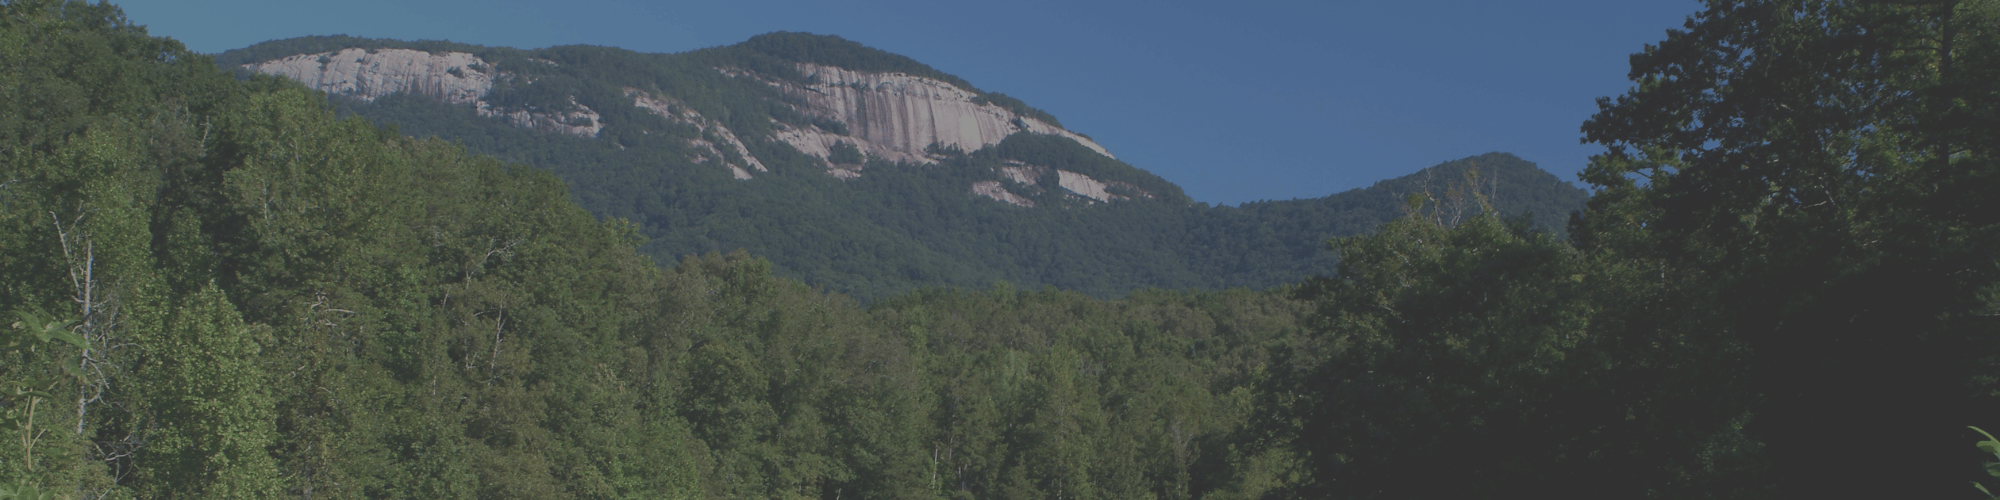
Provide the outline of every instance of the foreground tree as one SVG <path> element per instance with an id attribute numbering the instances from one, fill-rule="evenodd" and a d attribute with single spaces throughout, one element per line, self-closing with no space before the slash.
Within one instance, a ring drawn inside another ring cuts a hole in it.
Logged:
<path id="1" fill-rule="evenodd" d="M 2000 216 L 1995 148 L 2000 136 L 2000 1 L 1887 2 L 1715 0 L 1662 43 L 1632 57 L 1634 87 L 1622 97 L 1600 100 L 1600 111 L 1582 127 L 1587 141 L 1607 146 L 1583 176 L 1600 190 L 1572 227 L 1569 244 L 1514 229 L 1483 215 L 1462 222 L 1425 211 L 1368 236 L 1335 241 L 1339 272 L 1304 289 L 1318 302 L 1314 338 L 1273 371 L 1265 403 L 1274 435 L 1304 458 L 1312 473 L 1295 494 L 1331 497 L 1521 496 L 1650 497 L 1921 497 L 1965 494 L 1965 481 L 1980 475 L 1960 446 L 1968 425 L 1995 415 L 1995 313 L 2000 311 Z"/>
<path id="2" fill-rule="evenodd" d="M 1307 462 L 1311 477 L 1291 493 L 1300 497 L 1381 498 L 1558 496 L 1584 498 L 1679 497 L 1738 489 L 1731 485 L 1758 471 L 1754 447 L 1732 431 L 1741 413 L 1727 403 L 1732 349 L 1694 340 L 1674 328 L 1672 289 L 1650 279 L 1655 271 L 1612 252 L 1582 252 L 1547 234 L 1482 213 L 1453 226 L 1436 217 L 1410 217 L 1386 225 L 1373 235 L 1336 240 L 1333 246 L 1342 259 L 1337 276 L 1310 281 L 1300 291 L 1319 305 L 1309 325 L 1318 333 L 1274 370 L 1266 391 L 1267 425 Z"/>
<path id="3" fill-rule="evenodd" d="M 1956 494 L 1977 473 L 1957 451 L 1967 425 L 1992 419 L 1996 252 L 2000 252 L 1999 168 L 1994 149 L 2000 145 L 2000 24 L 2000 4 L 1989 0 L 1869 2 L 1794 1 L 1713 1 L 1680 32 L 1632 57 L 1634 88 L 1619 98 L 1599 100 L 1600 111 L 1582 127 L 1588 141 L 1606 146 L 1583 176 L 1601 190 L 1574 232 L 1581 247 L 1659 261 L 1659 281 L 1678 284 L 1686 335 L 1745 345 L 1751 354 L 1738 369 L 1745 384 L 1746 436 L 1765 445 L 1771 469 L 1768 484 L 1786 496 L 1919 496 Z"/>

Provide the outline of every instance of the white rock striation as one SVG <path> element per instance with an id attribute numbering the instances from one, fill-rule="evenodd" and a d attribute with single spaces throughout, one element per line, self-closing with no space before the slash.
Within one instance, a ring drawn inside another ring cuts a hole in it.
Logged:
<path id="1" fill-rule="evenodd" d="M 1129 197 L 1108 192 L 1112 188 L 1123 188 L 1141 197 L 1152 198 L 1151 194 L 1128 183 L 1113 181 L 1101 181 L 1080 173 L 1034 165 L 1029 165 L 1016 161 L 1008 161 L 1010 165 L 997 168 L 1002 176 L 1016 184 L 1025 187 L 1036 187 L 1048 172 L 1052 170 L 1057 174 L 1058 186 L 1079 198 L 1089 199 L 1088 203 L 1099 203 L 1129 199 Z M 973 193 L 1019 206 L 1033 206 L 1032 200 L 1028 200 L 1009 190 L 999 181 L 978 181 L 973 184 Z"/>
<path id="2" fill-rule="evenodd" d="M 562 112 L 549 112 L 522 110 L 504 111 L 493 107 L 485 101 L 477 101 L 477 111 L 480 116 L 500 118 L 517 127 L 587 137 L 597 137 L 604 126 L 598 113 L 584 105 L 577 103 L 572 96 L 570 102 L 576 109 Z"/>
<path id="3" fill-rule="evenodd" d="M 1034 202 L 1007 190 L 1001 185 L 1000 181 L 977 181 L 972 184 L 972 193 L 1018 206 L 1031 208 L 1035 206 Z"/>
<path id="4" fill-rule="evenodd" d="M 701 131 L 702 136 L 691 140 L 690 144 L 700 151 L 691 161 L 698 164 L 716 160 L 727 166 L 736 179 L 753 179 L 752 170 L 759 172 L 769 172 L 768 168 L 752 155 L 743 142 L 726 126 L 709 120 L 694 110 L 671 99 L 628 87 L 623 89 L 626 95 L 633 98 L 636 106 L 668 119 L 673 122 L 691 125 Z M 736 161 L 731 161 L 731 156 L 725 150 L 735 154 Z"/>
<path id="5" fill-rule="evenodd" d="M 900 73 L 870 73 L 802 62 L 797 67 L 813 83 L 807 84 L 764 78 L 758 78 L 800 104 L 802 114 L 846 123 L 849 134 L 845 136 L 810 127 L 783 127 L 777 138 L 805 153 L 825 158 L 831 145 L 841 142 L 851 142 L 863 151 L 895 162 L 934 163 L 923 151 L 932 144 L 971 151 L 992 145 L 1018 131 L 1064 136 L 1110 158 L 1111 154 L 1091 139 L 1031 117 L 1021 116 L 998 105 L 974 103 L 977 94 L 939 80 Z M 757 77 L 744 71 L 724 69 L 724 74 Z"/>
<path id="6" fill-rule="evenodd" d="M 450 52 L 439 54 L 407 49 L 373 49 L 349 48 L 341 51 L 298 55 L 245 66 L 255 71 L 288 77 L 325 92 L 368 101 L 397 92 L 406 92 L 456 104 L 474 103 L 486 95 L 493 85 L 492 67 L 470 53 Z"/>
<path id="7" fill-rule="evenodd" d="M 977 93 L 939 80 L 900 73 L 870 73 L 802 62 L 797 66 L 811 84 L 768 78 L 734 68 L 717 68 L 725 74 L 756 79 L 781 91 L 805 116 L 844 123 L 848 134 L 839 134 L 813 126 L 801 127 L 775 122 L 773 138 L 824 161 L 837 143 L 849 143 L 869 155 L 893 161 L 927 164 L 937 161 L 924 150 L 932 145 L 971 151 L 996 144 L 1009 135 L 1022 131 L 1066 137 L 1110 158 L 1111 154 L 1091 139 L 1031 117 L 1019 115 L 998 105 L 976 103 Z M 448 103 L 473 105 L 481 116 L 498 118 L 518 127 L 595 138 L 604 127 L 600 113 L 572 100 L 570 111 L 500 109 L 483 100 L 498 79 L 511 78 L 475 55 L 462 52 L 433 53 L 419 50 L 350 48 L 338 51 L 297 55 L 244 66 L 255 71 L 292 78 L 319 90 L 368 102 L 398 92 L 420 95 Z M 730 129 L 669 98 L 626 87 L 636 106 L 673 121 L 698 127 L 702 136 L 689 142 L 697 150 L 693 163 L 721 163 L 739 180 L 769 170 Z M 1126 198 L 1106 191 L 1113 186 L 1133 188 L 1123 183 L 1106 183 L 1078 173 L 1058 170 L 1059 187 L 1096 203 Z M 971 186 L 974 193 L 1015 205 L 1034 206 L 1033 202 L 1010 191 L 999 181 L 980 181 Z M 1050 168 L 1016 164 L 1000 170 L 1005 178 L 1023 186 L 1035 186 Z M 826 163 L 830 175 L 843 178 L 859 177 L 862 166 Z"/>
<path id="8" fill-rule="evenodd" d="M 1034 167 L 1022 165 L 1002 167 L 998 170 L 1007 178 L 1017 183 L 1028 185 L 1036 185 L 1041 177 L 1045 174 L 1047 169 L 1042 167 Z"/>
<path id="9" fill-rule="evenodd" d="M 297 55 L 244 66 L 254 71 L 288 77 L 325 92 L 368 102 L 399 92 L 420 95 L 448 103 L 474 105 L 481 116 L 500 118 L 518 127 L 596 138 L 603 127 L 600 114 L 586 106 L 576 105 L 571 111 L 555 112 L 497 109 L 482 99 L 492 90 L 495 79 L 503 77 L 489 64 L 471 53 L 457 52 L 434 53 L 408 49 L 372 49 L 351 48 L 338 51 Z"/>
<path id="10" fill-rule="evenodd" d="M 1106 184 L 1085 175 L 1073 172 L 1058 170 L 1059 186 L 1080 196 L 1100 202 L 1107 202 L 1112 200 L 1114 196 L 1106 192 Z"/>

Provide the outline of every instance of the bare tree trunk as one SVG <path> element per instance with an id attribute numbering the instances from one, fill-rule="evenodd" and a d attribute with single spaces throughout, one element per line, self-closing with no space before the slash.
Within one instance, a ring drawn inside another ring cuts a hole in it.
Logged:
<path id="1" fill-rule="evenodd" d="M 85 341 L 79 354 L 79 393 L 76 401 L 77 421 L 74 433 L 84 434 L 90 406 L 100 401 L 107 389 L 108 381 L 103 372 L 104 355 L 112 341 L 118 318 L 115 301 L 105 290 L 95 272 L 95 244 L 81 228 L 85 215 L 78 215 L 66 228 L 55 213 L 51 212 L 52 224 L 56 230 L 67 265 L 73 289 L 73 301 L 77 303 L 79 318 L 77 332 Z"/>

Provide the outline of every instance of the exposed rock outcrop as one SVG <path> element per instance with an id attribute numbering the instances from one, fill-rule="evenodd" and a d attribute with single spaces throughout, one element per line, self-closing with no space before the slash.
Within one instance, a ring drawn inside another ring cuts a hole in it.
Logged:
<path id="1" fill-rule="evenodd" d="M 979 102 L 979 93 L 940 80 L 901 73 L 873 73 L 808 63 L 796 64 L 807 83 L 767 77 L 736 68 L 716 68 L 725 74 L 753 79 L 777 90 L 793 108 L 817 125 L 797 125 L 772 120 L 772 138 L 823 161 L 829 175 L 848 179 L 862 175 L 862 164 L 834 162 L 836 146 L 851 145 L 869 157 L 919 164 L 935 163 L 938 159 L 925 151 L 932 146 L 968 152 L 991 146 L 1018 132 L 1063 136 L 1110 158 L 1110 153 L 1091 139 L 999 105 Z M 289 77 L 326 92 L 368 102 L 397 92 L 420 95 L 448 103 L 472 105 L 479 115 L 499 119 L 518 127 L 586 137 L 597 137 L 605 125 L 599 112 L 572 99 L 566 111 L 500 108 L 485 100 L 496 84 L 516 76 L 499 70 L 475 55 L 462 52 L 351 48 L 337 51 L 297 55 L 244 66 L 255 71 Z M 697 127 L 701 136 L 688 141 L 694 152 L 690 160 L 698 164 L 721 164 L 737 179 L 748 179 L 769 170 L 733 131 L 671 98 L 628 87 L 623 90 L 636 106 L 673 122 Z M 1092 203 L 1124 199 L 1114 187 L 1150 196 L 1125 183 L 1107 183 L 1075 172 L 1057 171 L 1057 186 L 1042 186 L 1034 190 L 1061 188 Z M 1033 201 L 1009 190 L 1003 181 L 980 181 L 971 186 L 975 193 L 1015 205 L 1033 206 Z M 1035 187 L 1049 172 L 1050 168 L 1016 164 L 999 172 L 1016 186 Z M 556 65 L 553 61 L 529 59 L 534 62 Z"/>
<path id="2" fill-rule="evenodd" d="M 691 108 L 677 103 L 669 98 L 654 95 L 635 88 L 624 88 L 626 95 L 633 98 L 636 106 L 668 119 L 672 122 L 696 126 L 702 136 L 689 141 L 699 152 L 691 161 L 698 164 L 717 161 L 727 166 L 736 179 L 749 179 L 753 177 L 751 171 L 768 172 L 768 168 L 752 155 L 746 146 L 729 128 L 706 118 Z"/>
<path id="3" fill-rule="evenodd" d="M 499 109 L 484 100 L 497 79 L 505 77 L 484 60 L 470 53 L 454 52 L 433 53 L 419 50 L 386 48 L 376 49 L 349 48 L 338 51 L 296 55 L 244 66 L 254 71 L 288 77 L 325 92 L 367 102 L 395 93 L 420 95 L 448 103 L 474 105 L 481 116 L 500 118 L 518 127 L 596 138 L 603 127 L 600 114 L 586 106 L 575 105 L 573 110 L 557 112 Z"/>
<path id="4" fill-rule="evenodd" d="M 572 97 L 571 104 L 576 108 L 570 111 L 552 112 L 521 110 L 500 110 L 483 101 L 477 101 L 477 111 L 480 116 L 500 118 L 517 127 L 587 137 L 596 137 L 604 127 L 601 117 L 597 112 L 577 102 Z"/>
<path id="5" fill-rule="evenodd" d="M 1113 181 L 1103 181 L 1075 172 L 1027 164 L 1016 161 L 1009 161 L 1010 165 L 996 169 L 1002 176 L 1023 188 L 1038 187 L 1047 174 L 1053 170 L 1057 177 L 1057 186 L 1077 197 L 1090 200 L 1086 203 L 1098 203 L 1129 199 L 1131 197 L 1111 192 L 1116 189 L 1146 198 L 1151 198 L 1152 194 L 1128 183 Z M 1033 206 L 1032 201 L 1021 197 L 998 181 L 978 181 L 973 184 L 973 192 L 993 199 L 1023 206 Z M 1014 200 L 1027 201 L 1027 205 Z"/>
<path id="6" fill-rule="evenodd" d="M 245 66 L 255 71 L 288 77 L 325 92 L 367 101 L 398 92 L 412 93 L 455 104 L 466 104 L 478 101 L 492 89 L 494 77 L 491 66 L 472 54 L 460 52 L 433 53 L 406 49 L 373 49 L 349 48 L 341 51 L 298 55 Z"/>
<path id="7" fill-rule="evenodd" d="M 887 148 L 875 143 L 863 140 L 856 140 L 850 137 L 824 131 L 816 127 L 795 127 L 773 120 L 774 138 L 788 144 L 803 153 L 823 159 L 831 158 L 831 149 L 836 145 L 844 142 L 853 144 L 865 154 L 871 154 L 892 161 L 899 161 L 915 163 L 929 163 L 934 161 L 927 157 Z M 831 161 L 827 167 L 832 168 Z"/>
<path id="8" fill-rule="evenodd" d="M 826 158 L 830 147 L 841 142 L 851 142 L 865 152 L 888 160 L 921 163 L 934 162 L 923 150 L 932 145 L 969 151 L 996 144 L 1007 136 L 1020 131 L 1067 137 L 1107 157 L 1113 155 L 1089 138 L 991 103 L 975 103 L 978 94 L 939 80 L 900 73 L 871 73 L 809 63 L 798 63 L 798 69 L 811 83 L 806 84 L 762 77 L 738 70 L 724 69 L 725 74 L 755 77 L 802 105 L 800 111 L 815 118 L 843 123 L 849 131 L 845 136 L 812 127 L 783 127 L 777 138 L 808 154 Z"/>
<path id="9" fill-rule="evenodd" d="M 1072 172 L 1057 170 L 1060 186 L 1078 195 L 1100 202 L 1110 202 L 1113 196 L 1105 191 L 1106 184 L 1084 175 Z"/>
<path id="10" fill-rule="evenodd" d="M 972 193 L 1018 206 L 1027 207 L 1035 207 L 1034 202 L 1007 190 L 1002 186 L 1000 181 L 977 181 L 972 184 Z"/>
<path id="11" fill-rule="evenodd" d="M 999 169 L 1002 175 L 1015 182 L 1028 185 L 1036 185 L 1041 177 L 1045 174 L 1047 169 L 1042 167 L 1033 167 L 1022 165 L 1002 167 Z"/>

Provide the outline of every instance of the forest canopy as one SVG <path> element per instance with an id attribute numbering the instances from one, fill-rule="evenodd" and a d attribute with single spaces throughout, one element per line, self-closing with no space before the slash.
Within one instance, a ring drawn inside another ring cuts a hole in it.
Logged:
<path id="1" fill-rule="evenodd" d="M 778 274 L 772 261 L 740 252 L 658 260 L 646 255 L 642 220 L 592 214 L 557 169 L 504 161 L 339 114 L 339 104 L 293 81 L 229 72 L 169 39 L 152 37 L 108 3 L 15 0 L 0 6 L 0 260 L 0 498 L 886 498 L 1937 497 L 1975 494 L 1967 482 L 1986 478 L 1970 425 L 1997 426 L 2000 211 L 1990 206 L 2000 178 L 2000 6 L 1990 0 L 1934 2 L 1717 1 L 1632 59 L 1634 85 L 1582 125 L 1586 139 L 1605 148 L 1584 173 L 1594 194 L 1563 232 L 1506 210 L 1497 172 L 1519 160 L 1498 153 L 1454 162 L 1461 175 L 1436 185 L 1362 192 L 1402 202 L 1368 231 L 1331 239 L 1324 275 L 1298 273 L 1271 290 L 1137 291 L 1108 299 L 1053 287 L 917 288 L 864 303 Z M 1262 211 L 1313 226 L 1355 197 L 1216 209 L 1217 218 Z M 958 157 L 1061 155 L 1064 144 L 1027 142 Z M 573 57 L 625 56 L 579 48 Z"/>

